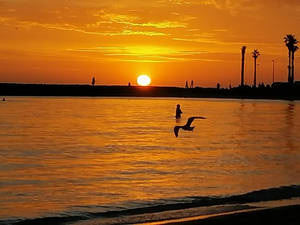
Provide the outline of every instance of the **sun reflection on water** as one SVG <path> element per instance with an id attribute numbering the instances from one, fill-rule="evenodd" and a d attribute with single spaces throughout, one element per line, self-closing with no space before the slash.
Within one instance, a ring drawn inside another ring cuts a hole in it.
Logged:
<path id="1" fill-rule="evenodd" d="M 218 195 L 241 193 L 264 188 L 299 183 L 300 163 L 300 156 L 297 150 L 300 149 L 300 128 L 299 103 L 235 100 L 175 99 L 119 98 L 35 98 L 15 97 L 0 106 L 0 182 L 1 186 L 0 199 L 0 217 L 11 215 L 18 216 L 37 215 L 46 212 L 61 210 L 80 205 L 119 205 L 129 201 L 160 199 L 166 199 L 176 197 Z M 174 138 L 173 127 L 178 124 L 184 125 L 188 116 L 206 116 L 208 120 L 194 121 L 195 128 L 193 132 L 181 132 L 179 138 Z M 182 106 L 183 117 L 177 124 L 175 118 L 175 107 L 179 102 Z"/>

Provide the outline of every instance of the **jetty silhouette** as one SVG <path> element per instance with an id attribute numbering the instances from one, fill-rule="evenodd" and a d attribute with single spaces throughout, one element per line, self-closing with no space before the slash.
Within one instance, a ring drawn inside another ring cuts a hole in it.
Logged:
<path id="1" fill-rule="evenodd" d="M 276 82 L 271 85 L 267 85 L 261 84 L 256 88 L 247 85 L 237 87 L 225 88 L 207 88 L 199 87 L 191 88 L 169 87 L 160 87 L 154 86 L 150 87 L 128 86 L 129 85 L 123 86 L 77 85 L 37 84 L 28 84 L 6 83 L 0 83 L 0 96 L 72 96 L 117 97 L 173 97 L 196 98 L 233 98 L 248 99 L 246 98 L 255 99 L 277 99 L 300 100 L 300 82 L 296 82 L 293 84 Z"/>

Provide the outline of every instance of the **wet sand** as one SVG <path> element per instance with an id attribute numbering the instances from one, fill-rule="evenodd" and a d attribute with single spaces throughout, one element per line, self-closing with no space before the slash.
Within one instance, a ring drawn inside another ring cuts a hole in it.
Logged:
<path id="1" fill-rule="evenodd" d="M 220 215 L 213 215 L 208 217 L 196 218 L 191 218 L 185 219 L 181 221 L 180 220 L 176 221 L 168 221 L 152 223 L 148 223 L 148 225 L 160 224 L 177 225 L 192 225 L 196 224 L 203 225 L 228 225 L 226 224 L 233 225 L 266 225 L 270 224 L 275 225 L 292 225 L 299 224 L 300 218 L 300 205 L 293 205 L 291 206 L 286 206 L 273 208 L 263 209 L 258 209 L 242 212 L 229 213 Z"/>
<path id="2" fill-rule="evenodd" d="M 292 225 L 299 224 L 300 218 L 300 204 L 288 205 L 275 207 L 271 207 L 244 205 L 213 206 L 211 207 L 187 209 L 182 211 L 178 210 L 166 212 L 158 212 L 150 215 L 145 214 L 128 216 L 124 216 L 117 218 L 102 218 L 79 221 L 69 224 L 80 225 L 108 225 L 125 224 L 148 225 L 193 225 L 197 224 L 202 225 L 270 225 L 268 224 L 277 225 Z M 172 219 L 165 219 L 167 214 L 169 218 L 174 218 Z M 142 222 L 140 221 L 148 221 L 156 221 L 154 222 Z"/>

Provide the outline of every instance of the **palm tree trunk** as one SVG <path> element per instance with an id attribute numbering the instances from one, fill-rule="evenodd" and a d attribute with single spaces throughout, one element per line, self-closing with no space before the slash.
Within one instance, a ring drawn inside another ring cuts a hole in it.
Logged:
<path id="1" fill-rule="evenodd" d="M 291 52 L 289 49 L 289 64 L 288 68 L 289 72 L 288 78 L 288 82 L 291 83 Z"/>
<path id="2" fill-rule="evenodd" d="M 292 66 L 291 71 L 292 69 L 291 74 L 291 82 L 293 85 L 294 81 L 294 53 L 296 52 L 292 51 Z"/>
<path id="3" fill-rule="evenodd" d="M 242 62 L 241 77 L 241 86 L 244 86 L 244 65 L 245 55 L 246 54 L 242 53 Z"/>
<path id="4" fill-rule="evenodd" d="M 254 87 L 256 87 L 256 58 L 254 58 Z"/>

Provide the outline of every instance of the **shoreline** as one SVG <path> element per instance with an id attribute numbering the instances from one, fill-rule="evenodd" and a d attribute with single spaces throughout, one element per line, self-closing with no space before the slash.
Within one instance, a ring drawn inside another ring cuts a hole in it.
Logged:
<path id="1" fill-rule="evenodd" d="M 290 204 L 283 204 L 265 206 L 247 204 L 237 205 L 222 205 L 206 207 L 199 207 L 188 209 L 162 212 L 158 212 L 151 214 L 129 215 L 116 218 L 96 218 L 92 219 L 75 221 L 67 224 L 78 225 L 114 225 L 123 224 L 146 225 L 197 225 L 195 224 L 204 225 L 223 225 L 227 224 L 234 225 L 264 225 L 268 224 L 277 225 L 293 225 L 300 221 L 300 203 L 299 200 Z"/>
<path id="2" fill-rule="evenodd" d="M 30 219 L 2 220 L 0 224 L 31 225 L 47 224 L 76 225 L 118 225 L 122 224 L 143 225 L 193 225 L 197 224 L 204 225 L 221 225 L 225 224 L 236 225 L 264 225 L 268 224 L 277 225 L 293 225 L 300 221 L 300 199 L 297 194 L 294 198 L 292 196 L 279 200 L 269 200 L 257 201 L 260 199 L 257 195 L 254 202 L 249 198 L 247 202 L 231 203 L 230 202 L 224 204 L 204 205 L 205 204 L 183 207 L 170 207 L 162 205 L 153 209 L 152 207 L 148 208 L 144 208 L 130 209 L 122 211 L 108 211 L 108 213 L 94 212 L 89 213 L 83 212 L 74 214 L 70 212 L 65 214 L 47 217 L 39 217 Z M 261 193 L 265 196 L 266 193 Z M 61 215 L 68 215 L 66 217 Z"/>
<path id="3" fill-rule="evenodd" d="M 297 224 L 300 220 L 300 215 L 299 213 L 300 209 L 300 205 L 292 205 L 288 206 L 285 206 L 269 208 L 260 208 L 254 209 L 244 210 L 233 212 L 223 213 L 211 215 L 192 218 L 188 218 L 179 220 L 151 223 L 146 224 L 149 225 L 155 225 L 159 224 L 170 225 L 193 225 L 197 224 L 202 225 L 219 225 L 223 224 L 238 225 L 264 225 L 268 224 L 277 225 L 282 225 Z"/>

